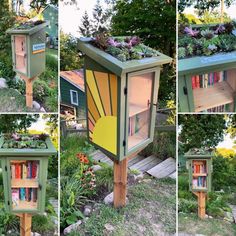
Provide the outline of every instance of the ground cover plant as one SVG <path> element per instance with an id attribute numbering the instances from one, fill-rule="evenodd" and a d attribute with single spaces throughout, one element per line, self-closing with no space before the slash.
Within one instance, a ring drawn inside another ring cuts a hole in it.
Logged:
<path id="1" fill-rule="evenodd" d="M 115 57 L 119 60 L 123 62 L 131 60 L 139 60 L 148 57 L 153 57 L 158 56 L 158 52 L 155 50 L 142 44 L 141 45 L 141 40 L 140 38 L 136 36 L 128 37 L 109 37 L 104 34 L 100 34 L 95 37 L 91 42 L 95 47 L 97 47 L 111 55 Z"/>
<path id="2" fill-rule="evenodd" d="M 230 52 L 236 50 L 236 27 L 235 29 L 236 23 L 234 22 L 227 22 L 229 23 L 210 25 L 203 25 L 191 26 L 193 25 L 187 26 L 181 25 L 179 28 L 178 54 L 180 59 L 193 57 L 196 56 L 201 56 L 203 55 L 208 56 L 213 55 L 217 53 L 224 52 Z"/>

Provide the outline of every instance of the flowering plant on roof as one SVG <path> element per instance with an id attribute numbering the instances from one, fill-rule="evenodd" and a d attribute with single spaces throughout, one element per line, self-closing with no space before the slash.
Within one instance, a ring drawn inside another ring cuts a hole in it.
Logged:
<path id="1" fill-rule="evenodd" d="M 158 55 L 157 51 L 149 47 L 142 44 L 140 39 L 138 36 L 124 37 L 109 37 L 103 34 L 100 34 L 95 37 L 91 42 L 94 46 L 104 51 L 113 56 L 119 60 L 123 62 L 131 60 L 139 60 L 147 57 L 151 57 L 158 56 Z"/>

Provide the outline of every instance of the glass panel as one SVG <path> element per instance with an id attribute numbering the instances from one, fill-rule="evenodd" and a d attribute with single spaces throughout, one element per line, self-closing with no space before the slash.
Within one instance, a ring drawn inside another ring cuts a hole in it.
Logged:
<path id="1" fill-rule="evenodd" d="M 73 91 L 72 92 L 73 102 L 76 103 L 78 103 L 77 97 L 77 93 Z"/>
<path id="2" fill-rule="evenodd" d="M 152 86 L 155 73 L 151 72 L 152 73 L 148 73 L 132 76 L 129 78 L 128 97 L 129 114 L 128 135 L 128 149 L 130 149 L 144 141 L 149 138 L 150 115 L 150 107 L 152 92 Z"/>
<path id="3" fill-rule="evenodd" d="M 196 160 L 198 161 L 193 161 L 192 170 L 193 175 L 192 182 L 192 188 L 195 189 L 207 189 L 207 162 L 204 160 Z"/>
<path id="4" fill-rule="evenodd" d="M 11 186 L 12 202 L 12 206 L 13 210 L 36 210 L 38 207 L 38 198 L 39 176 L 39 171 L 40 163 L 39 161 L 17 160 L 13 160 L 10 162 L 11 168 Z"/>
<path id="5" fill-rule="evenodd" d="M 17 70 L 23 73 L 26 73 L 26 40 L 25 36 L 15 36 L 15 56 L 16 64 L 15 66 L 16 70 Z"/>

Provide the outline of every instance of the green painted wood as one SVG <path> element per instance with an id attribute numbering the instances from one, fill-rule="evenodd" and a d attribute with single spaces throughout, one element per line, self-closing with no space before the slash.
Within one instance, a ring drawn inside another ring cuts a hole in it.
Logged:
<path id="1" fill-rule="evenodd" d="M 211 192 L 212 186 L 212 174 L 213 170 L 212 163 L 212 159 L 214 155 L 214 152 L 210 152 L 203 154 L 192 154 L 190 151 L 183 156 L 187 159 L 186 166 L 189 172 L 189 190 L 195 192 L 200 192 L 198 191 L 207 192 Z M 193 171 L 192 167 L 193 165 L 193 161 L 206 161 L 207 177 L 206 175 L 207 188 L 206 190 L 202 189 L 193 189 L 192 187 Z"/>
<path id="2" fill-rule="evenodd" d="M 39 213 L 43 213 L 45 209 L 46 189 L 47 182 L 48 164 L 48 160 L 49 156 L 56 154 L 56 151 L 52 143 L 49 138 L 46 139 L 47 149 L 41 149 L 40 152 L 37 152 L 36 149 L 3 149 L 2 146 L 4 142 L 4 138 L 2 136 L 0 139 L 0 157 L 3 173 L 4 194 L 5 204 L 6 211 L 10 213 L 33 213 L 31 214 Z M 39 161 L 39 179 L 38 177 L 39 184 L 43 187 L 38 189 L 38 205 L 37 209 L 24 209 L 16 210 L 12 208 L 11 181 L 11 164 L 10 164 L 12 160 L 32 160 Z"/>
<path id="3" fill-rule="evenodd" d="M 86 108 L 86 97 L 85 92 L 81 91 L 80 89 L 76 87 L 72 84 L 70 83 L 62 77 L 60 77 L 60 87 L 61 99 L 61 103 L 63 103 L 63 104 L 75 107 L 76 111 L 77 114 L 84 113 Z M 78 95 L 78 106 L 71 103 L 70 89 L 71 90 L 77 91 Z"/>
<path id="4" fill-rule="evenodd" d="M 80 38 L 79 41 L 78 45 L 79 49 L 89 57 L 98 62 L 104 67 L 106 68 L 115 74 L 119 76 L 123 75 L 122 74 L 131 72 L 139 70 L 145 69 L 148 67 L 154 67 L 169 63 L 173 60 L 171 58 L 161 53 L 157 53 L 160 55 L 157 57 L 146 58 L 139 60 L 134 60 L 123 62 L 122 62 L 109 54 L 91 45 L 91 39 L 89 38 Z"/>
<path id="5" fill-rule="evenodd" d="M 33 45 L 38 44 L 46 43 L 46 38 L 45 29 L 48 24 L 48 22 L 44 22 L 46 23 L 41 24 L 30 29 L 21 30 L 15 29 L 11 29 L 7 30 L 7 33 L 11 34 L 12 55 L 13 61 L 13 70 L 18 73 L 24 75 L 29 78 L 32 78 L 37 76 L 43 72 L 45 71 L 45 66 L 46 56 L 45 51 L 39 53 L 33 54 Z M 24 73 L 16 69 L 15 42 L 14 37 L 19 35 L 23 35 L 26 36 L 26 62 L 27 60 L 26 67 L 26 73 Z"/>
<path id="6" fill-rule="evenodd" d="M 147 58 L 140 60 L 135 60 L 124 62 L 122 62 L 112 56 L 97 48 L 93 46 L 89 43 L 90 39 L 79 39 L 79 48 L 85 55 L 84 68 L 84 72 L 87 70 L 97 71 L 114 74 L 118 77 L 118 85 L 117 116 L 118 120 L 117 125 L 118 126 L 117 133 L 117 156 L 111 153 L 90 141 L 89 142 L 98 148 L 110 158 L 114 160 L 121 161 L 129 155 L 137 151 L 146 147 L 149 143 L 153 141 L 153 136 L 155 124 L 156 114 L 156 107 L 152 106 L 151 111 L 150 131 L 149 132 L 150 134 L 148 139 L 128 152 L 128 116 L 127 105 L 128 103 L 126 94 L 124 94 L 125 88 L 128 88 L 129 75 L 132 73 L 142 74 L 148 71 L 155 72 L 155 79 L 153 83 L 153 87 L 152 98 L 151 104 L 156 104 L 157 102 L 159 82 L 160 72 L 160 66 L 169 63 L 173 60 L 171 58 L 160 53 L 158 57 Z M 85 87 L 86 85 L 86 72 L 85 75 Z M 89 130 L 87 134 L 89 138 Z M 88 119 L 88 113 L 87 116 L 87 121 Z"/>
<path id="7" fill-rule="evenodd" d="M 183 111 L 187 112 L 189 111 L 189 107 L 188 98 L 187 94 L 185 94 L 184 90 L 187 90 L 186 81 L 184 76 L 179 76 L 178 81 L 178 92 L 179 108 L 179 112 L 183 112 Z"/>

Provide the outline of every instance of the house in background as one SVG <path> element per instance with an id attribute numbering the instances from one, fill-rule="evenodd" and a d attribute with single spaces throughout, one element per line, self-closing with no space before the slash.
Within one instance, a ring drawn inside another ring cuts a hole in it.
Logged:
<path id="1" fill-rule="evenodd" d="M 42 15 L 44 20 L 49 22 L 49 26 L 46 28 L 46 32 L 49 38 L 50 42 L 50 46 L 53 48 L 58 49 L 58 7 L 51 4 L 48 4 L 41 12 L 40 14 Z"/>
<path id="2" fill-rule="evenodd" d="M 85 118 L 86 114 L 85 115 L 86 103 L 84 84 L 84 75 L 83 70 L 74 70 L 72 71 L 61 71 L 60 74 L 60 94 L 61 99 L 60 103 L 61 111 L 61 115 L 70 115 L 71 117 L 84 118 Z"/>

